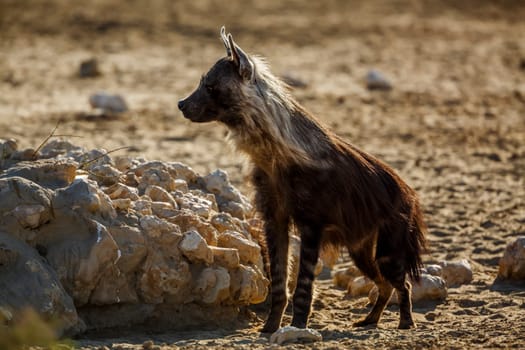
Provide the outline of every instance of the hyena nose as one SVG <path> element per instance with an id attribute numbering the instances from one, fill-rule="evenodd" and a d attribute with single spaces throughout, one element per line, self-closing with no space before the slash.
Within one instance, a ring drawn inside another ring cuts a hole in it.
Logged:
<path id="1" fill-rule="evenodd" d="M 179 110 L 183 111 L 185 107 L 185 101 L 183 100 L 179 100 L 178 105 Z"/>

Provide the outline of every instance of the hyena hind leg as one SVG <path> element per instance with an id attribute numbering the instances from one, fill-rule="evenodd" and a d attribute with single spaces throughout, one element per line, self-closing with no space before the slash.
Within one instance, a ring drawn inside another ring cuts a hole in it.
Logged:
<path id="1" fill-rule="evenodd" d="M 377 325 L 378 322 L 391 296 L 393 289 L 392 285 L 388 281 L 384 279 L 374 259 L 375 254 L 374 249 L 375 245 L 373 236 L 370 239 L 361 245 L 359 251 L 355 251 L 349 250 L 354 262 L 356 265 L 364 275 L 374 281 L 378 289 L 378 296 L 371 311 L 365 318 L 354 323 L 354 326 L 358 327 L 362 327 L 370 325 Z"/>
<path id="2" fill-rule="evenodd" d="M 406 329 L 415 328 L 416 326 L 412 316 L 411 286 L 411 284 L 407 281 L 405 267 L 404 269 L 404 264 L 397 259 L 389 259 L 389 261 L 380 262 L 379 265 L 381 271 L 383 275 L 392 285 L 396 290 L 398 294 L 400 313 L 400 321 L 398 327 L 400 329 Z"/>

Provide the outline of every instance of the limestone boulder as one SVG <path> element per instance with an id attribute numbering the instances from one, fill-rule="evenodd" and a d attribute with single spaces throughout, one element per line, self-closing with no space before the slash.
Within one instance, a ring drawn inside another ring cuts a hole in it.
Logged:
<path id="1" fill-rule="evenodd" d="M 194 291 L 197 294 L 202 296 L 200 300 L 206 304 L 218 304 L 226 300 L 230 297 L 230 276 L 227 270 L 223 267 L 211 267 L 203 269 L 202 271 L 197 279 Z"/>
<path id="2" fill-rule="evenodd" d="M 463 259 L 459 261 L 444 261 L 439 263 L 439 266 L 441 266 L 441 272 L 440 276 L 445 280 L 447 287 L 455 287 L 459 286 L 463 284 L 467 284 L 471 282 L 473 278 L 473 274 L 472 269 L 469 263 L 466 259 Z"/>
<path id="3" fill-rule="evenodd" d="M 358 276 L 351 280 L 347 285 L 347 294 L 352 297 L 364 296 L 368 295 L 371 290 L 375 287 L 375 283 L 367 277 L 363 276 Z"/>
<path id="4" fill-rule="evenodd" d="M 500 260 L 499 265 L 498 278 L 502 280 L 521 281 L 521 282 L 525 281 L 525 236 L 520 236 L 515 240 L 507 245 L 504 252 L 503 256 Z"/>
<path id="5" fill-rule="evenodd" d="M 41 186 L 55 189 L 56 188 L 64 187 L 72 183 L 75 178 L 78 164 L 72 161 L 67 160 L 45 159 L 39 159 L 41 160 L 29 161 L 22 161 L 9 168 L 0 175 L 0 179 L 5 178 L 19 177 L 24 178 L 40 185 Z"/>
<path id="6" fill-rule="evenodd" d="M 60 320 L 60 333 L 75 333 L 83 330 L 84 326 L 78 315 L 72 298 L 63 288 L 56 273 L 50 265 L 39 255 L 37 251 L 22 241 L 4 232 L 0 232 L 0 298 L 3 308 L 15 313 L 20 311 L 27 307 L 31 307 L 39 313 L 49 319 Z"/>
<path id="7" fill-rule="evenodd" d="M 430 301 L 444 301 L 448 295 L 445 280 L 438 276 L 434 276 L 427 274 L 421 274 L 419 283 L 412 281 L 412 303 L 422 303 Z M 374 286 L 370 291 L 369 296 L 370 303 L 374 303 L 377 298 L 377 287 Z M 390 299 L 389 304 L 398 304 L 398 297 L 395 290 Z"/>

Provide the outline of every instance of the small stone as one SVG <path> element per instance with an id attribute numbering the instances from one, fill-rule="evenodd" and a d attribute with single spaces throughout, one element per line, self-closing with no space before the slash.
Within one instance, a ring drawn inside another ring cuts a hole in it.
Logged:
<path id="1" fill-rule="evenodd" d="M 445 300 L 448 294 L 445 281 L 441 277 L 425 274 L 421 274 L 419 283 L 412 281 L 412 302 L 439 301 Z M 374 286 L 371 290 L 368 296 L 371 303 L 374 303 L 377 298 L 377 287 Z M 390 299 L 389 304 L 398 304 L 398 297 L 395 291 Z"/>
<path id="2" fill-rule="evenodd" d="M 145 194 L 150 197 L 153 201 L 169 203 L 173 208 L 177 209 L 179 207 L 178 206 L 171 194 L 163 188 L 158 186 L 153 185 L 149 185 L 145 190 Z"/>
<path id="3" fill-rule="evenodd" d="M 230 276 L 227 270 L 222 267 L 210 267 L 203 270 L 198 278 L 196 283 L 195 292 L 202 295 L 202 301 L 207 304 L 218 304 L 227 299 L 230 295 Z"/>
<path id="4" fill-rule="evenodd" d="M 197 262 L 195 263 L 203 262 L 206 264 L 211 264 L 214 258 L 214 254 L 202 236 L 196 231 L 192 230 L 185 233 L 179 247 L 184 256 L 191 262 Z"/>
<path id="5" fill-rule="evenodd" d="M 281 328 L 271 335 L 270 340 L 270 344 L 276 344 L 281 345 L 285 343 L 294 342 L 305 342 L 303 341 L 311 342 L 322 341 L 322 335 L 317 331 L 313 329 L 307 328 L 299 328 L 291 326 L 287 326 Z"/>
<path id="6" fill-rule="evenodd" d="M 376 70 L 369 70 L 366 76 L 366 80 L 367 88 L 370 90 L 391 90 L 392 86 L 389 80 L 380 72 Z"/>
<path id="7" fill-rule="evenodd" d="M 148 340 L 146 341 L 142 344 L 142 348 L 145 350 L 152 350 L 154 345 L 154 342 L 152 340 Z"/>
<path id="8" fill-rule="evenodd" d="M 105 189 L 104 192 L 112 199 L 127 198 L 132 200 L 135 201 L 139 199 L 138 193 L 138 189 L 128 186 L 127 186 L 121 183 L 117 183 Z"/>
<path id="9" fill-rule="evenodd" d="M 348 283 L 347 290 L 348 295 L 352 297 L 364 296 L 368 295 L 370 291 L 375 285 L 373 281 L 364 276 L 360 276 L 355 278 Z"/>
<path id="10" fill-rule="evenodd" d="M 175 182 L 168 171 L 160 167 L 158 168 L 152 167 L 144 171 L 140 176 L 138 187 L 140 191 L 145 191 L 146 188 L 152 185 L 160 187 L 170 192 L 176 189 Z"/>
<path id="11" fill-rule="evenodd" d="M 175 171 L 176 177 L 178 179 L 184 180 L 187 183 L 195 183 L 198 177 L 199 177 L 195 171 L 190 167 L 189 166 L 179 162 L 172 162 L 167 164 Z"/>
<path id="12" fill-rule="evenodd" d="M 447 287 L 458 286 L 464 284 L 470 283 L 473 277 L 473 273 L 469 262 L 465 259 L 458 261 L 454 262 L 446 261 L 439 263 L 442 269 L 441 273 L 441 277 L 446 281 Z"/>
<path id="13" fill-rule="evenodd" d="M 179 210 L 175 209 L 170 203 L 164 202 L 151 202 L 151 209 L 152 213 L 160 218 L 166 219 L 174 216 L 178 214 Z"/>
<path id="14" fill-rule="evenodd" d="M 186 193 L 190 190 L 186 181 L 182 179 L 175 179 L 174 182 L 174 186 L 176 191 L 179 191 L 183 193 Z"/>
<path id="15" fill-rule="evenodd" d="M 443 269 L 442 266 L 438 265 L 427 265 L 422 269 L 422 273 L 428 273 L 429 275 L 438 276 L 442 276 Z"/>
<path id="16" fill-rule="evenodd" d="M 142 199 L 132 202 L 132 209 L 136 211 L 138 213 L 145 216 L 150 215 L 152 215 L 151 201 L 143 199 Z"/>
<path id="17" fill-rule="evenodd" d="M 499 265 L 498 278 L 505 280 L 525 281 L 525 236 L 520 236 L 514 241 L 508 244 L 506 248 L 503 256 L 500 260 Z"/>
<path id="18" fill-rule="evenodd" d="M 191 230 L 197 230 L 210 246 L 216 246 L 218 233 L 214 227 L 199 216 L 188 210 L 181 210 L 176 216 L 168 218 L 169 221 L 179 226 L 183 232 Z"/>
<path id="19" fill-rule="evenodd" d="M 93 166 L 90 170 L 89 178 L 95 180 L 100 184 L 108 186 L 118 183 L 121 173 L 119 170 L 113 167 L 109 164 L 104 164 L 100 165 Z"/>
<path id="20" fill-rule="evenodd" d="M 241 263 L 250 263 L 262 266 L 262 259 L 260 246 L 244 237 L 240 234 L 236 232 L 232 231 L 227 231 L 218 236 L 218 243 L 219 247 L 234 248 L 238 250 Z"/>
<path id="21" fill-rule="evenodd" d="M 127 198 L 120 198 L 116 199 L 113 199 L 112 202 L 113 207 L 117 210 L 127 210 L 131 207 L 132 203 L 131 199 Z"/>
<path id="22" fill-rule="evenodd" d="M 99 70 L 97 58 L 91 58 L 81 62 L 79 69 L 79 77 L 82 78 L 91 78 L 99 76 L 101 74 Z"/>
<path id="23" fill-rule="evenodd" d="M 348 285 L 353 279 L 362 275 L 361 271 L 356 267 L 352 265 L 352 266 L 349 267 L 345 269 L 339 270 L 334 272 L 333 277 L 333 283 L 338 287 L 346 289 L 348 288 Z"/>
<path id="24" fill-rule="evenodd" d="M 152 215 L 148 215 L 140 218 L 140 226 L 148 236 L 153 237 L 158 237 L 164 233 L 181 232 L 178 226 L 167 221 Z"/>
<path id="25" fill-rule="evenodd" d="M 6 139 L 8 140 L 0 139 L 0 160 L 3 159 L 8 159 L 13 153 L 17 151 L 18 146 L 16 140 L 12 139 Z"/>
<path id="26" fill-rule="evenodd" d="M 128 111 L 128 107 L 123 97 L 119 95 L 113 95 L 103 92 L 99 92 L 92 94 L 89 98 L 89 102 L 92 108 L 101 109 L 103 113 L 114 114 L 122 113 Z"/>
<path id="27" fill-rule="evenodd" d="M 128 171 L 133 165 L 133 160 L 131 157 L 125 156 L 120 156 L 115 158 L 115 167 L 119 170 L 123 172 Z"/>
<path id="28" fill-rule="evenodd" d="M 217 264 L 225 267 L 229 269 L 234 269 L 239 267 L 240 263 L 239 253 L 237 249 L 233 248 L 229 248 L 210 246 L 213 254 L 213 261 Z"/>

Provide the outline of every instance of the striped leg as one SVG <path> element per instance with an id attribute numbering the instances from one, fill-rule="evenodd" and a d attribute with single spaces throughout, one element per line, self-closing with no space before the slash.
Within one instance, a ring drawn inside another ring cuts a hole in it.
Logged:
<path id="1" fill-rule="evenodd" d="M 267 244 L 270 262 L 271 284 L 271 307 L 269 315 L 265 324 L 261 332 L 266 333 L 275 332 L 280 326 L 283 314 L 287 304 L 287 280 L 288 258 L 288 246 L 289 242 L 288 229 L 288 220 L 279 222 L 271 219 L 267 219 L 265 224 Z"/>
<path id="2" fill-rule="evenodd" d="M 301 235 L 301 242 L 300 261 L 299 272 L 297 278 L 297 284 L 293 298 L 293 316 L 291 325 L 300 328 L 306 328 L 311 309 L 313 290 L 314 273 L 319 254 L 321 236 L 320 231 L 304 225 L 299 227 Z"/>

